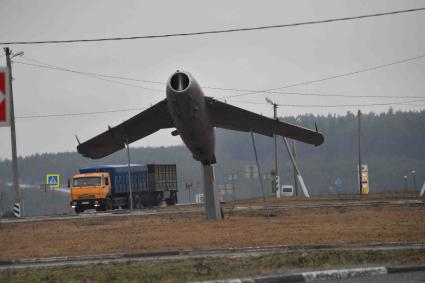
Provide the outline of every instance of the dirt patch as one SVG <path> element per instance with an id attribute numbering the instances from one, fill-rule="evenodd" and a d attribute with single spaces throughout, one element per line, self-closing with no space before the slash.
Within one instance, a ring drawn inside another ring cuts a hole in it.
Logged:
<path id="1" fill-rule="evenodd" d="M 379 207 L 371 206 L 335 208 L 331 207 L 277 209 L 273 210 L 274 217 L 264 217 L 264 210 L 248 210 L 227 212 L 225 221 L 205 221 L 203 215 L 199 212 L 169 214 L 142 216 L 136 216 L 133 225 L 129 217 L 112 217 L 36 222 L 0 224 L 0 260 L 40 257 L 100 254 L 123 252 L 140 252 L 178 250 L 191 250 L 212 248 L 258 246 L 292 244 L 325 244 L 329 243 L 344 244 L 379 242 L 394 242 L 425 241 L 425 205 L 384 205 Z"/>

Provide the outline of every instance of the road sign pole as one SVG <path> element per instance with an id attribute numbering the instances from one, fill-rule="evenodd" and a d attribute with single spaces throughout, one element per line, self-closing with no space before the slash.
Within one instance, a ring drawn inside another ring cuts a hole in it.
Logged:
<path id="1" fill-rule="evenodd" d="M 186 183 L 186 190 L 190 191 L 189 192 L 189 203 L 192 203 L 191 198 L 191 191 L 192 183 L 188 184 L 190 183 Z"/>
<path id="2" fill-rule="evenodd" d="M 361 145 L 361 112 L 362 111 L 358 110 L 358 172 L 359 188 L 359 192 L 360 196 L 362 193 L 362 178 L 361 176 L 362 172 L 361 168 L 362 164 Z"/>
<path id="3" fill-rule="evenodd" d="M 9 75 L 9 79 L 10 103 L 9 108 L 10 118 L 11 135 L 12 157 L 12 172 L 14 189 L 16 194 L 15 201 L 21 205 L 22 199 L 22 195 L 19 184 L 18 167 L 16 137 L 15 123 L 14 108 L 13 96 L 12 79 L 12 72 L 11 61 L 10 54 L 11 56 L 11 51 L 8 47 L 4 48 L 6 57 L 7 67 Z M 22 210 L 21 213 L 22 215 Z"/>

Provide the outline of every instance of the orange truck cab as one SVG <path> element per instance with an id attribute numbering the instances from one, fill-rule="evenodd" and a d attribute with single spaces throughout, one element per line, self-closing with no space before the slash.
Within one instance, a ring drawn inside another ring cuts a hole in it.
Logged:
<path id="1" fill-rule="evenodd" d="M 101 172 L 95 173 L 89 173 L 74 175 L 70 192 L 71 194 L 71 205 L 77 213 L 81 212 L 88 208 L 96 208 L 96 210 L 105 210 L 112 209 L 111 189 L 110 182 L 110 177 L 109 173 Z"/>

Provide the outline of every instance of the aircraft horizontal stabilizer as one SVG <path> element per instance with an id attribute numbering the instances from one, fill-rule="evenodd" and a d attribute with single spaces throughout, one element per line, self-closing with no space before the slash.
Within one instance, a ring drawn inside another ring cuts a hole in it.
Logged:
<path id="1" fill-rule="evenodd" d="M 205 97 L 207 106 L 208 108 L 215 127 L 247 132 L 251 131 L 260 134 L 269 136 L 278 135 L 300 141 L 305 143 L 312 144 L 316 146 L 321 145 L 324 141 L 323 135 L 317 131 L 313 131 L 309 129 L 284 122 L 269 118 L 260 115 L 219 101 L 209 97 Z"/>
<path id="2" fill-rule="evenodd" d="M 110 128 L 106 131 L 91 139 L 77 146 L 77 151 L 84 156 L 94 159 L 98 159 L 111 154 L 125 147 L 126 142 L 131 143 L 149 135 L 161 129 L 175 127 L 170 115 L 167 104 L 167 100 L 165 99 L 144 111 L 115 127 Z"/>

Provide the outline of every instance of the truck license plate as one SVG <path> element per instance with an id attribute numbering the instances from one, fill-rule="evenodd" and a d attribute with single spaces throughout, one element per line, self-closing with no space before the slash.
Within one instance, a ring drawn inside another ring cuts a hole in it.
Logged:
<path id="1" fill-rule="evenodd" d="M 84 202 L 81 203 L 83 204 L 89 204 L 89 202 L 88 201 L 84 201 Z"/>

